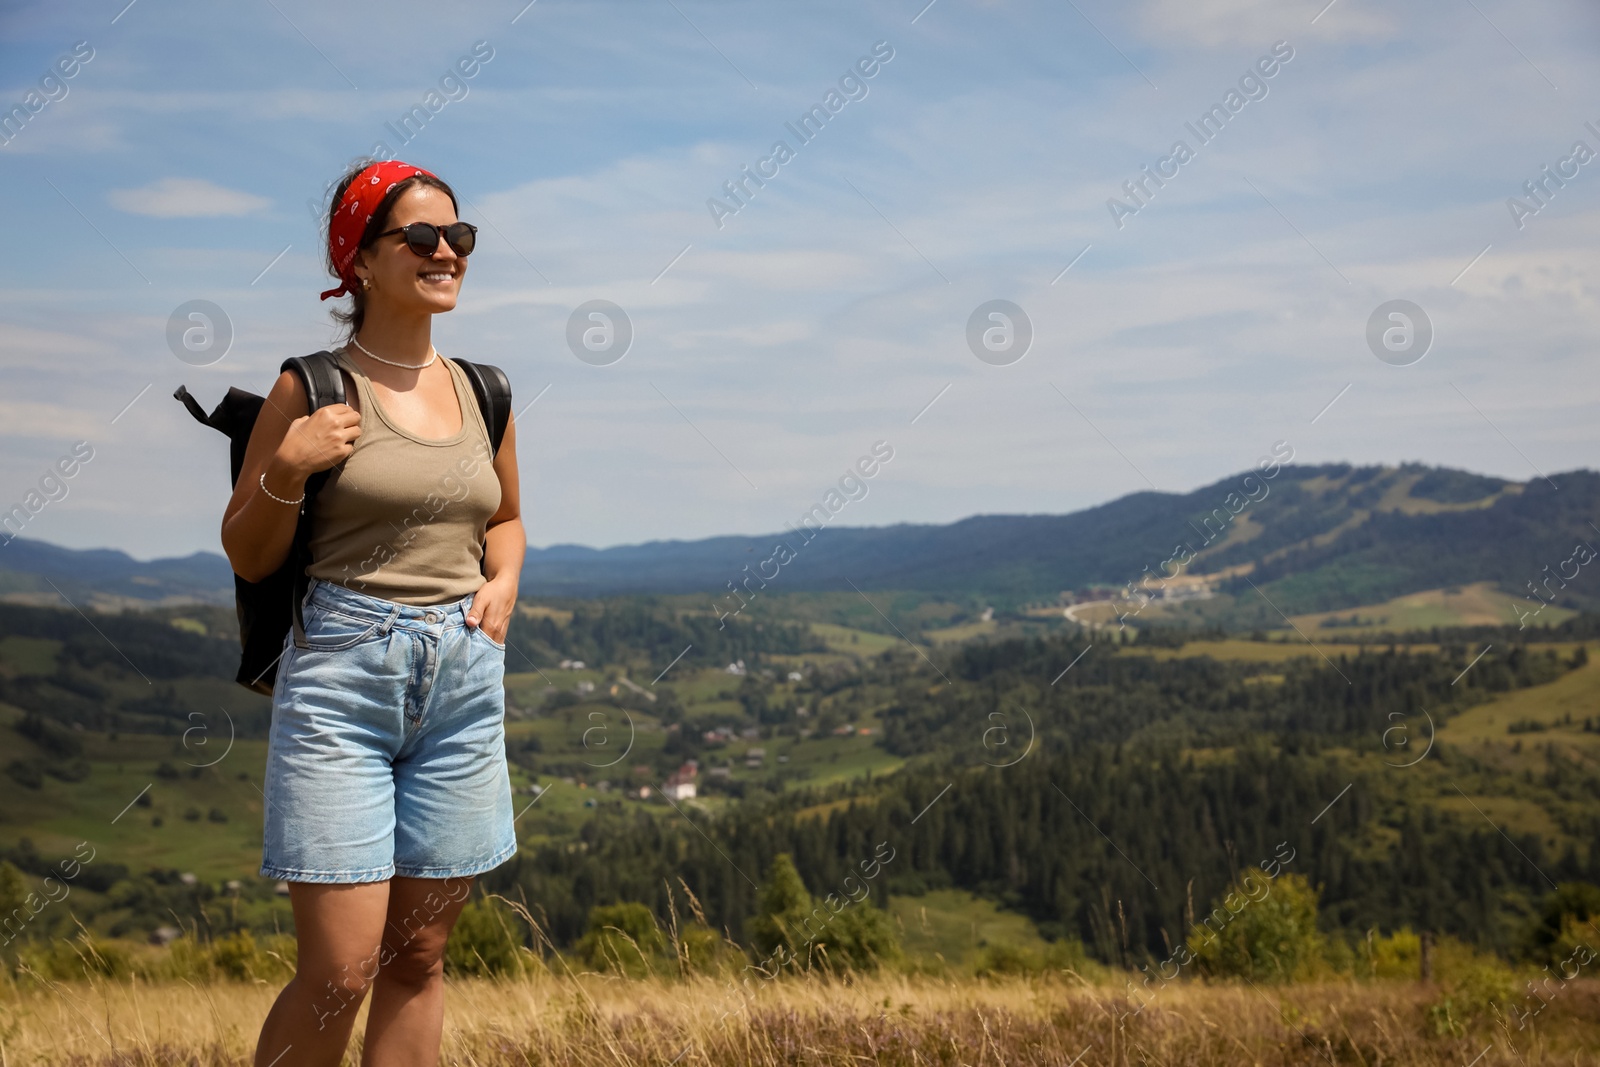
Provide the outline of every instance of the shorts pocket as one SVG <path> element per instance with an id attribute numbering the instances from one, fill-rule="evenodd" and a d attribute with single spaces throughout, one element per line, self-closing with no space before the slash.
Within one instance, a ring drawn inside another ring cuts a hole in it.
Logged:
<path id="1" fill-rule="evenodd" d="M 502 652 L 506 651 L 506 645 L 495 641 L 486 633 L 481 625 L 468 628 L 475 634 L 481 635 L 482 639 L 488 643 L 497 650 Z"/>
<path id="2" fill-rule="evenodd" d="M 383 620 L 357 617 L 320 604 L 315 603 L 303 609 L 304 630 L 309 651 L 340 651 L 354 646 L 375 633 Z"/>

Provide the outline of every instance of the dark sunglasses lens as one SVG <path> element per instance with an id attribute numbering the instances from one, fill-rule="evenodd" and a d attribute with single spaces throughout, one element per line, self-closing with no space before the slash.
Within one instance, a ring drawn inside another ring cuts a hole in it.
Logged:
<path id="1" fill-rule="evenodd" d="M 404 236 L 411 250 L 421 256 L 431 256 L 437 251 L 439 236 L 437 228 L 425 223 L 414 223 L 405 227 L 403 231 Z"/>
<path id="2" fill-rule="evenodd" d="M 458 222 L 447 227 L 445 231 L 447 241 L 452 250 L 459 256 L 468 256 L 475 248 L 475 231 L 471 225 L 463 222 Z"/>

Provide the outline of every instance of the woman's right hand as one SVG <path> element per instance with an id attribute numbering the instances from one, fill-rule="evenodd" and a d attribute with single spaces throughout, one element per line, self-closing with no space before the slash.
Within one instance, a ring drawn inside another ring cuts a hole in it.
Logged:
<path id="1" fill-rule="evenodd" d="M 324 406 L 313 413 L 292 420 L 274 458 L 285 468 L 302 478 L 334 466 L 351 454 L 355 440 L 361 433 L 359 412 L 343 402 Z"/>

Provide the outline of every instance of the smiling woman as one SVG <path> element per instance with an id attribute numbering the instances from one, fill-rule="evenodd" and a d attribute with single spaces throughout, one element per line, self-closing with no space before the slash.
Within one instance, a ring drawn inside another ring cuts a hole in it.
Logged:
<path id="1" fill-rule="evenodd" d="M 480 406 L 477 384 L 497 368 L 445 358 L 431 343 L 432 316 L 455 309 L 478 230 L 457 217 L 456 196 L 442 179 L 406 162 L 386 160 L 353 166 L 334 191 L 326 243 L 329 269 L 341 283 L 321 296 L 351 295 L 352 306 L 333 315 L 348 331 L 346 344 L 331 352 L 348 400 L 310 409 L 305 384 L 292 370 L 281 375 L 255 422 L 221 537 L 236 573 L 253 582 L 283 565 L 297 530 L 308 477 L 328 472 L 307 511 L 310 532 L 303 628 L 292 629 L 277 661 L 264 793 L 262 875 L 289 883 L 298 953 L 295 973 L 264 1021 L 255 1063 L 276 1063 L 292 1047 L 296 1063 L 339 1063 L 361 1000 L 372 990 L 364 1043 L 366 1062 L 436 1062 L 443 1024 L 443 950 L 476 876 L 507 861 L 516 850 L 503 732 L 505 639 L 525 549 L 517 482 L 514 423 Z M 382 552 L 376 569 L 360 566 Z"/>

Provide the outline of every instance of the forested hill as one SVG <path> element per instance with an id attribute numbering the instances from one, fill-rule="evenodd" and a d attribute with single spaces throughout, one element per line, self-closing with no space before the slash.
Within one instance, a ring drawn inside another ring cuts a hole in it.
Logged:
<path id="1" fill-rule="evenodd" d="M 1150 573 L 1212 575 L 1227 589 L 1226 576 L 1249 574 L 1257 584 L 1280 583 L 1284 610 L 1330 610 L 1442 586 L 1492 581 L 1514 594 L 1571 558 L 1577 541 L 1600 538 L 1589 519 L 1600 515 L 1600 474 L 1582 469 L 1520 484 L 1441 467 L 1268 466 L 1229 477 L 1188 494 L 1140 492 L 1071 515 L 980 515 L 944 526 L 903 524 L 876 528 L 825 528 L 810 544 L 791 532 L 759 537 L 653 543 L 602 550 L 562 546 L 529 552 L 524 584 L 550 593 L 651 592 L 726 592 L 726 583 L 760 572 L 779 590 L 897 589 L 985 597 L 1004 605 L 1100 584 L 1122 587 Z M 1558 589 L 1573 607 L 1600 605 L 1600 582 L 1581 588 Z M 794 558 L 764 565 L 780 541 L 793 548 Z"/>
<path id="2" fill-rule="evenodd" d="M 528 550 L 522 586 L 526 595 L 547 597 L 653 593 L 704 593 L 709 602 L 748 577 L 757 590 L 766 578 L 773 592 L 895 589 L 978 597 L 1006 606 L 1097 585 L 1121 588 L 1148 575 L 1210 575 L 1219 591 L 1244 590 L 1246 576 L 1287 612 L 1319 611 L 1377 602 L 1415 591 L 1487 581 L 1518 597 L 1540 582 L 1543 596 L 1575 608 L 1600 606 L 1600 582 L 1561 581 L 1586 563 L 1575 547 L 1600 538 L 1600 474 L 1580 469 L 1518 483 L 1451 469 L 1420 466 L 1280 465 L 1269 459 L 1257 467 L 1185 494 L 1142 492 L 1068 515 L 984 515 L 946 525 L 834 526 L 827 496 L 820 498 L 810 523 L 821 528 L 811 541 L 791 530 L 765 535 L 657 542 L 603 549 L 564 545 Z M 0 552 L 0 592 L 37 591 L 138 597 L 197 596 L 227 604 L 232 597 L 226 560 L 208 553 L 142 564 L 116 552 L 75 552 L 19 538 Z"/>
<path id="3" fill-rule="evenodd" d="M 1079 937 L 1104 960 L 1162 954 L 1238 869 L 1274 857 L 1318 884 L 1330 926 L 1435 929 L 1502 950 L 1514 944 L 1547 879 L 1600 881 L 1600 832 L 1591 812 L 1600 784 L 1583 763 L 1567 758 L 1540 759 L 1540 776 L 1502 778 L 1485 756 L 1434 745 L 1402 769 L 1386 748 L 1395 722 L 1421 724 L 1420 706 L 1441 729 L 1489 700 L 1563 678 L 1589 664 L 1586 651 L 1517 648 L 1475 661 L 1467 645 L 1417 652 L 1377 649 L 1276 663 L 1092 654 L 1082 637 L 965 645 L 940 662 L 952 685 L 928 685 L 930 674 L 912 654 L 877 662 L 874 678 L 893 683 L 882 744 L 892 753 L 930 755 L 888 776 L 856 780 L 845 797 L 801 790 L 726 808 L 718 818 L 661 821 L 609 804 L 579 831 L 580 848 L 562 841 L 527 850 L 486 880 L 539 901 L 557 937 L 577 937 L 594 902 L 630 898 L 666 912 L 668 889 L 680 877 L 718 925 L 734 927 L 756 907 L 757 888 L 739 874 L 763 871 L 777 852 L 789 852 L 816 886 L 834 887 L 881 842 L 891 856 L 883 886 L 904 895 L 953 886 L 996 899 L 1031 916 L 1049 936 Z M 1558 795 L 1563 845 L 1538 833 L 1486 824 L 1455 785 Z"/>

